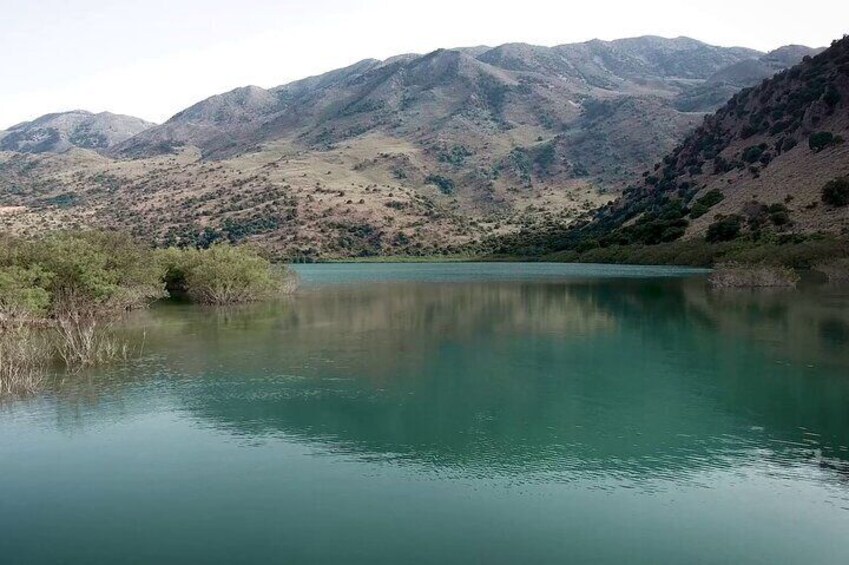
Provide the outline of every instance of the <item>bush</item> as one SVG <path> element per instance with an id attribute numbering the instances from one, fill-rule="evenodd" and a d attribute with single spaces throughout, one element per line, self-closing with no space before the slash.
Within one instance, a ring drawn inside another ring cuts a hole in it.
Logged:
<path id="1" fill-rule="evenodd" d="M 830 206 L 839 207 L 846 206 L 849 202 L 849 177 L 840 177 L 832 180 L 825 184 L 821 191 L 822 201 Z"/>
<path id="2" fill-rule="evenodd" d="M 48 310 L 50 303 L 50 295 L 45 288 L 49 275 L 38 267 L 25 268 L 15 265 L 0 268 L 0 325 L 14 324 L 43 316 Z"/>
<path id="3" fill-rule="evenodd" d="M 729 241 L 733 240 L 739 237 L 742 227 L 742 218 L 737 215 L 728 216 L 720 218 L 709 226 L 705 238 L 708 243 L 715 243 Z"/>
<path id="4" fill-rule="evenodd" d="M 723 200 L 724 200 L 724 196 L 722 192 L 716 189 L 713 189 L 697 200 L 691 209 L 690 216 L 692 219 L 696 219 L 702 216 L 709 211 L 708 210 Z"/>
<path id="5" fill-rule="evenodd" d="M 60 234 L 30 243 L 28 252 L 20 256 L 23 267 L 43 270 L 42 280 L 50 299 L 48 314 L 59 340 L 58 351 L 69 367 L 85 367 L 105 361 L 122 349 L 104 330 L 123 314 L 129 310 L 145 307 L 151 302 L 166 296 L 163 278 L 164 273 L 152 259 L 150 250 L 133 242 L 128 236 L 96 232 Z"/>
<path id="6" fill-rule="evenodd" d="M 742 159 L 745 163 L 752 164 L 760 160 L 765 151 L 767 147 L 766 144 L 761 144 L 756 146 L 751 146 L 745 149 L 742 154 Z"/>
<path id="7" fill-rule="evenodd" d="M 200 302 L 218 304 L 256 300 L 292 288 L 294 278 L 284 268 L 275 273 L 269 262 L 250 249 L 218 245 L 206 250 L 181 251 L 174 249 L 157 252 L 135 243 L 125 235 L 93 232 L 55 234 L 42 239 L 28 240 L 0 236 L 0 393 L 27 388 L 36 383 L 50 355 L 61 358 L 69 369 L 77 369 L 128 356 L 128 347 L 112 335 L 111 325 L 129 310 L 147 306 L 150 302 L 167 296 L 166 287 L 182 286 L 192 298 Z"/>
<path id="8" fill-rule="evenodd" d="M 33 393 L 38 390 L 45 378 L 45 370 L 49 355 L 49 348 L 43 334 L 25 325 L 13 325 L 5 324 L 0 329 L 0 396 L 11 394 L 16 395 Z"/>
<path id="9" fill-rule="evenodd" d="M 270 262 L 251 249 L 243 247 L 235 247 L 225 244 L 218 244 L 204 250 L 183 250 L 169 249 L 160 253 L 160 261 L 165 269 L 165 279 L 167 287 L 172 293 L 182 294 L 194 302 L 215 305 L 245 303 L 271 298 L 292 291 L 295 285 L 295 275 L 283 267 L 276 272 Z"/>
<path id="10" fill-rule="evenodd" d="M 437 175 L 428 175 L 425 180 L 426 184 L 434 184 L 444 195 L 452 195 L 455 191 L 455 184 L 453 180 L 449 178 Z"/>
<path id="11" fill-rule="evenodd" d="M 809 140 L 809 145 L 810 149 L 817 153 L 825 149 L 830 146 L 839 144 L 843 142 L 843 138 L 830 132 L 817 132 L 810 135 Z"/>
<path id="12" fill-rule="evenodd" d="M 845 258 L 841 259 L 836 259 L 819 263 L 814 266 L 814 270 L 825 274 L 829 282 L 842 284 L 849 283 L 849 259 Z"/>
<path id="13" fill-rule="evenodd" d="M 717 266 L 715 271 L 709 276 L 709 282 L 713 288 L 742 288 L 795 287 L 799 280 L 799 275 L 793 270 L 787 267 L 764 265 L 765 264 L 754 265 L 735 263 L 725 263 Z"/>

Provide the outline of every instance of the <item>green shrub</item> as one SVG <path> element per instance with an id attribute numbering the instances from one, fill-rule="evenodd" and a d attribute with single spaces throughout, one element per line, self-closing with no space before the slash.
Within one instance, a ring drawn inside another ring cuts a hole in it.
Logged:
<path id="1" fill-rule="evenodd" d="M 712 243 L 730 241 L 739 237 L 742 229 L 742 218 L 737 215 L 731 215 L 719 219 L 709 226 L 705 238 L 707 242 Z"/>
<path id="2" fill-rule="evenodd" d="M 691 209 L 690 216 L 692 219 L 696 219 L 704 215 L 711 208 L 723 200 L 724 200 L 724 194 L 720 191 L 716 189 L 713 189 L 698 199 Z"/>
<path id="3" fill-rule="evenodd" d="M 455 184 L 453 180 L 449 178 L 437 175 L 428 175 L 425 180 L 426 184 L 434 184 L 444 195 L 450 195 L 454 193 L 455 189 Z"/>
<path id="4" fill-rule="evenodd" d="M 252 302 L 269 298 L 291 291 L 294 287 L 295 276 L 286 269 L 275 270 L 269 261 L 250 248 L 218 244 L 203 250 L 191 249 L 183 250 L 169 249 L 160 253 L 160 262 L 164 267 L 167 288 L 173 293 L 183 294 L 191 300 L 199 303 L 216 305 Z"/>
<path id="5" fill-rule="evenodd" d="M 122 349 L 104 330 L 117 318 L 127 310 L 141 307 L 165 295 L 162 273 L 152 259 L 151 251 L 135 243 L 125 235 L 94 232 L 54 234 L 38 240 L 23 240 L 5 239 L 9 249 L 0 256 L 0 325 L 39 325 L 53 329 L 55 351 L 71 369 L 88 366 L 107 359 Z"/>
<path id="6" fill-rule="evenodd" d="M 50 305 L 50 295 L 46 289 L 48 274 L 36 266 L 25 268 L 14 265 L 0 268 L 0 325 L 40 317 L 46 314 Z"/>
<path id="7" fill-rule="evenodd" d="M 742 154 L 742 159 L 745 163 L 752 164 L 760 160 L 762 156 L 767 148 L 766 144 L 761 144 L 756 146 L 751 146 L 745 149 Z"/>
<path id="8" fill-rule="evenodd" d="M 846 206 L 849 202 L 849 177 L 841 177 L 832 180 L 825 184 L 821 191 L 821 195 L 823 202 L 831 206 L 838 207 Z"/>
<path id="9" fill-rule="evenodd" d="M 830 146 L 839 144 L 843 142 L 843 138 L 838 135 L 835 135 L 830 132 L 823 131 L 814 133 L 809 136 L 809 145 L 810 149 L 817 153 L 829 147 Z"/>

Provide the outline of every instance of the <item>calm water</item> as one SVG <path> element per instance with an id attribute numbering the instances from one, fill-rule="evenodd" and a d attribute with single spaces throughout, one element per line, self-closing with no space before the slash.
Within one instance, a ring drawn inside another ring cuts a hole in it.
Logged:
<path id="1" fill-rule="evenodd" d="M 126 330 L 144 351 L 132 366 L 56 383 L 41 397 L 0 404 L 0 562 L 9 564 L 220 563 L 849 563 L 849 291 L 825 287 L 775 293 L 716 293 L 706 290 L 703 273 L 682 270 L 585 266 L 424 264 L 303 266 L 301 293 L 282 303 L 221 311 L 167 304 L 135 317 Z"/>

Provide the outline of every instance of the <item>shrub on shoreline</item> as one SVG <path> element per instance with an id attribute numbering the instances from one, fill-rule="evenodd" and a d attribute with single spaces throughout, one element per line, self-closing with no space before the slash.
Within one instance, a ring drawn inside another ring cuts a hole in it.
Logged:
<path id="1" fill-rule="evenodd" d="M 61 360 L 68 369 L 75 370 L 129 357 L 128 346 L 115 337 L 111 327 L 128 311 L 146 307 L 152 302 L 169 296 L 169 291 L 183 291 L 188 298 L 199 303 L 217 305 L 241 303 L 268 299 L 293 290 L 297 278 L 285 267 L 277 268 L 251 248 L 217 245 L 205 250 L 166 249 L 157 251 L 139 244 L 126 235 L 98 232 L 56 233 L 40 239 L 23 239 L 0 235 L 0 394 L 36 389 L 50 358 Z"/>
<path id="2" fill-rule="evenodd" d="M 6 325 L 0 328 L 0 396 L 11 395 L 31 394 L 41 387 L 45 379 L 45 371 L 50 355 L 49 345 L 43 333 L 25 325 L 12 326 Z"/>
<path id="3" fill-rule="evenodd" d="M 761 264 L 724 263 L 717 266 L 715 270 L 709 277 L 709 283 L 714 288 L 794 288 L 799 280 L 799 275 L 791 268 Z"/>
<path id="4" fill-rule="evenodd" d="M 224 244 L 219 244 L 203 250 L 191 249 L 169 249 L 159 252 L 159 259 L 165 270 L 164 280 L 170 293 L 182 295 L 196 303 L 212 305 L 238 304 L 270 299 L 293 291 L 297 280 L 291 271 L 283 267 L 276 269 L 256 251 L 247 247 L 239 248 Z"/>
<path id="5" fill-rule="evenodd" d="M 814 266 L 814 270 L 824 274 L 830 283 L 838 283 L 842 284 L 849 283 L 849 258 L 844 258 L 820 263 Z"/>

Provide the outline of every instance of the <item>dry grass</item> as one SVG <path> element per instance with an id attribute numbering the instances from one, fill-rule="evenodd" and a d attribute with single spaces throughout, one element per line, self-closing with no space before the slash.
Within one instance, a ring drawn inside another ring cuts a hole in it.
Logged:
<path id="1" fill-rule="evenodd" d="M 713 288 L 791 288 L 795 287 L 799 280 L 799 275 L 792 269 L 785 267 L 760 264 L 723 263 L 718 265 L 708 279 Z"/>

